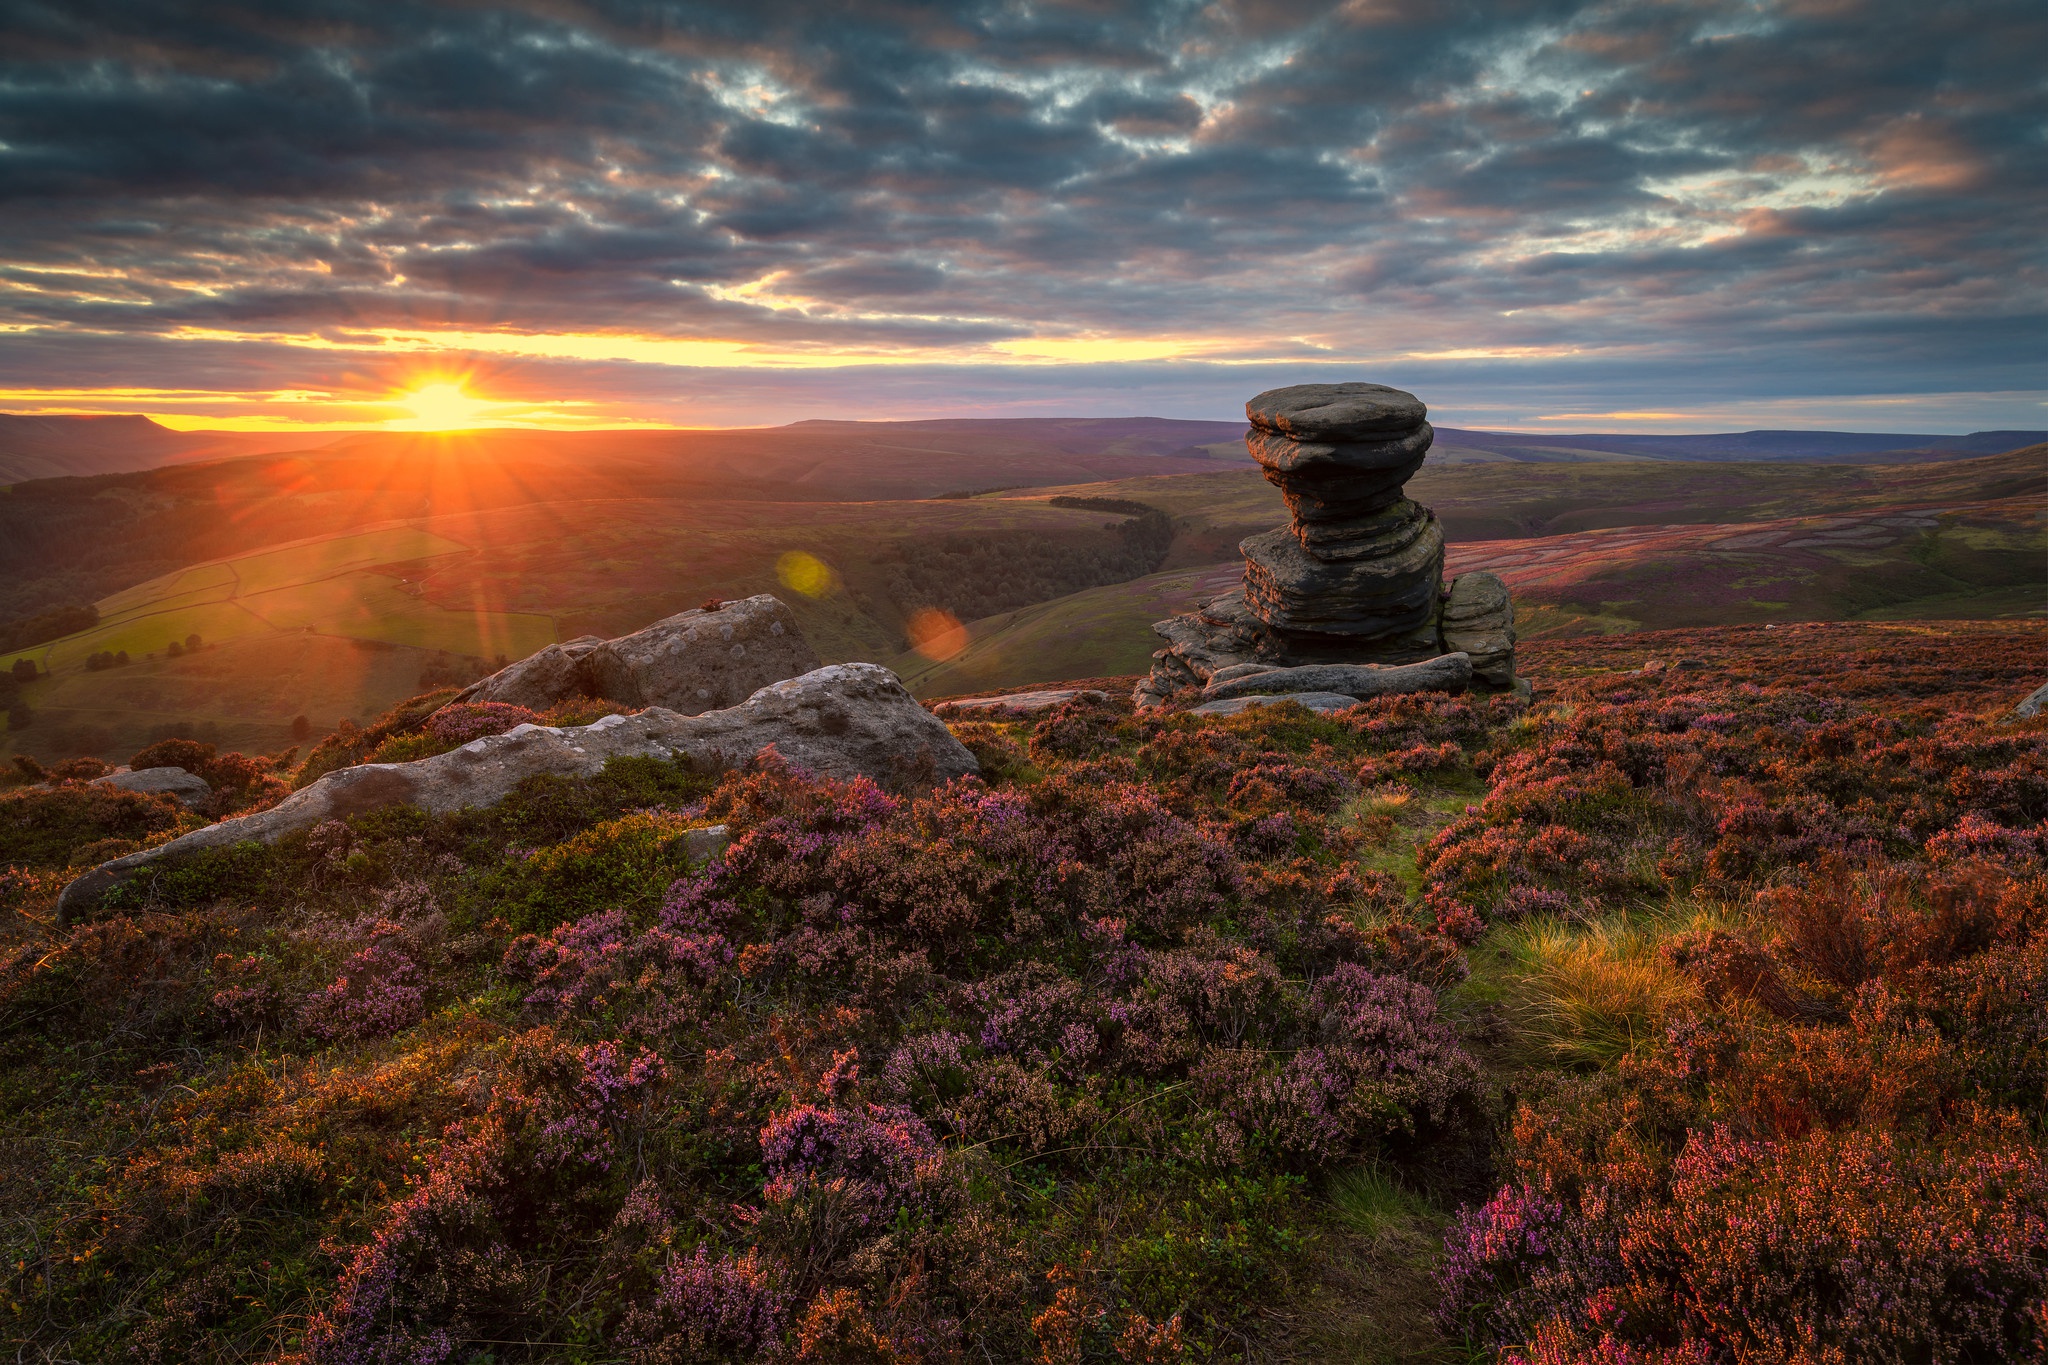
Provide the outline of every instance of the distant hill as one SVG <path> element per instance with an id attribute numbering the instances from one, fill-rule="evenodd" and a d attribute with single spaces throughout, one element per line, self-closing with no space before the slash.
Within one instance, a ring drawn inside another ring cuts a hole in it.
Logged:
<path id="1" fill-rule="evenodd" d="M 258 433 L 211 431 L 174 431 L 142 415 L 29 415 L 0 413 L 0 486 L 44 478 L 97 475 L 146 470 L 173 463 L 299 450 L 335 442 L 338 433 Z"/>
<path id="2" fill-rule="evenodd" d="M 1730 462 L 1876 463 L 1921 463 L 1995 454 L 2048 440 L 2045 431 L 1983 431 L 1960 435 L 1777 430 L 1691 435 L 1639 435 L 1488 432 L 1439 426 L 1433 459 L 1497 459 L 1537 463 L 1570 463 L 1617 459 Z"/>
<path id="3" fill-rule="evenodd" d="M 624 461 L 636 481 L 651 475 L 711 497 L 904 498 L 1113 478 L 1143 473 L 1180 473 L 1249 461 L 1242 444 L 1244 423 L 1147 417 L 944 419 L 913 421 L 808 420 L 777 427 L 717 430 L 546 431 L 507 429 L 456 434 L 177 432 L 141 415 L 47 416 L 0 414 L 0 486 L 38 479 L 147 471 L 169 465 L 317 450 L 322 458 L 357 461 L 447 459 L 453 451 L 573 470 Z M 2048 432 L 1978 432 L 1965 435 L 1776 431 L 1667 436 L 1519 433 L 1439 427 L 1433 459 L 1438 465 L 1475 462 L 1570 463 L 1655 460 L 1826 463 L 1916 463 L 1968 458 L 2048 440 Z"/>

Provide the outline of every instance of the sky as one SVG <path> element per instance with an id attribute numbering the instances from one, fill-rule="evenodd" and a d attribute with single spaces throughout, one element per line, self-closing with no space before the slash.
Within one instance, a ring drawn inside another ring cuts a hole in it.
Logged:
<path id="1" fill-rule="evenodd" d="M 811 418 L 1110 415 L 1231 418 L 1251 394 L 1280 384 L 1365 379 L 1412 389 L 1445 425 L 1568 431 L 1691 431 L 1783 427 L 1922 432 L 2048 428 L 2048 14 L 2040 0 L 1416 0 L 1009 3 L 549 0 L 514 5 L 346 0 L 0 3 L 0 411 L 143 412 L 178 428 L 366 427 L 447 424 L 754 426 Z"/>

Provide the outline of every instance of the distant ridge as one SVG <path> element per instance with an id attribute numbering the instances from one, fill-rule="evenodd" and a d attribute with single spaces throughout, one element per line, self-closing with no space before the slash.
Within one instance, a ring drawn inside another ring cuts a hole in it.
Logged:
<path id="1" fill-rule="evenodd" d="M 140 471 L 190 460 L 301 450 L 333 442 L 343 433 L 261 433 L 172 430 L 143 415 L 33 415 L 0 413 L 0 486 L 37 479 Z"/>
<path id="2" fill-rule="evenodd" d="M 1782 430 L 1759 430 L 1735 433 L 1668 435 L 1499 432 L 1438 427 L 1437 446 L 1480 452 L 1499 458 L 1535 462 L 1568 462 L 1605 456 L 1635 459 L 1831 463 L 1915 463 L 1996 454 L 2048 440 L 2048 431 L 1981 431 L 1962 435 Z"/>
<path id="3" fill-rule="evenodd" d="M 600 446 L 644 460 L 694 459 L 728 450 L 781 494 L 793 472 L 810 484 L 833 485 L 838 461 L 984 455 L 1009 459 L 1033 451 L 1045 461 L 1162 461 L 1161 473 L 1189 471 L 1188 461 L 1247 462 L 1241 422 L 1139 417 L 1029 417 L 884 421 L 809 419 L 780 426 L 742 429 L 646 429 L 562 431 L 511 428 L 473 433 L 478 442 L 582 456 Z M 1982 431 L 1961 435 L 1772 430 L 1692 435 L 1497 432 L 1439 426 L 1434 457 L 1437 462 L 1499 461 L 1554 463 L 1620 460 L 1906 464 L 1943 461 L 1997 453 L 2048 440 L 2044 431 Z M 393 432 L 273 432 L 174 431 L 143 415 L 0 415 L 0 486 L 47 478 L 127 473 L 192 462 L 313 451 L 338 456 L 407 448 L 419 435 Z M 1133 468 L 1077 467 L 1034 472 L 1034 480 L 1061 482 L 1132 474 Z M 769 470 L 763 456 L 770 446 L 793 469 Z M 930 496 L 937 487 L 914 493 L 906 487 L 874 491 L 872 495 Z"/>

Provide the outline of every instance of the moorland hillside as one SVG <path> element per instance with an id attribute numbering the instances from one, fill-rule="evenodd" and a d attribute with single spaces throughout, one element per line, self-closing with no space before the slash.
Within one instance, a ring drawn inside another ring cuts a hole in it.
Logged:
<path id="1" fill-rule="evenodd" d="M 37 530 L 0 548 L 13 569 L 0 596 L 38 605 L 7 643 L 39 672 L 0 701 L 29 709 L 6 743 L 49 758 L 90 751 L 115 759 L 167 733 L 199 734 L 237 748 L 270 751 L 290 742 L 293 719 L 363 721 L 421 687 L 468 680 L 552 640 L 621 633 L 714 596 L 785 595 L 825 658 L 890 660 L 926 694 L 1138 670 L 1153 646 L 1149 624 L 1184 608 L 1243 539 L 1284 519 L 1279 494 L 1252 469 L 1173 453 L 1174 428 L 1093 423 L 1094 435 L 1153 446 L 1079 456 L 1050 451 L 1047 440 L 1088 441 L 1061 423 L 1016 454 L 895 450 L 905 423 L 833 476 L 847 497 L 812 487 L 769 502 L 759 490 L 653 474 L 641 455 L 569 469 L 551 436 L 517 459 L 518 442 L 490 445 L 498 461 L 441 438 L 378 438 L 367 451 L 167 469 L 146 475 L 25 486 L 0 500 L 0 514 Z M 2043 468 L 2038 449 L 1946 463 L 1884 466 L 1675 463 L 1431 463 L 1410 487 L 1441 516 L 1459 568 L 1496 567 L 1518 588 L 1531 632 L 1630 629 L 1646 624 L 2020 614 L 2036 608 Z M 913 652 L 912 621 L 929 610 L 966 623 L 958 665 Z M 977 480 L 1044 485 L 962 496 L 876 497 L 903 480 L 939 494 Z M 1153 471 L 1142 476 L 1063 484 L 1076 463 Z M 868 424 L 816 424 L 818 442 L 878 441 Z M 1596 532 L 1715 523 L 1724 535 Z M 976 435 L 964 422 L 919 438 L 935 444 Z M 73 600 L 93 582 L 121 587 Z"/>
<path id="2" fill-rule="evenodd" d="M 1520 656 L 1537 698 L 1392 696 L 1323 717 L 1286 704 L 1219 719 L 1078 700 L 1033 720 L 956 723 L 982 774 L 933 790 L 816 780 L 772 762 L 733 772 L 629 758 L 588 779 L 532 778 L 500 806 L 440 816 L 391 807 L 172 866 L 68 929 L 53 914 L 58 887 L 101 858 L 279 798 L 303 772 L 189 746 L 152 754 L 212 775 L 211 807 L 91 785 L 88 761 L 0 792 L 0 1211 L 7 1339 L 24 1358 L 183 1361 L 1141 1361 L 2024 1361 L 2048 1349 L 2048 1115 L 2040 1021 L 2048 1010 L 2048 719 L 2009 719 L 2048 671 L 2048 628 L 2036 622 L 1720 628 L 1534 642 Z M 437 752 L 518 720 L 518 707 L 436 709 L 447 690 L 319 744 L 314 766 Z M 687 852 L 713 822 L 733 841 L 708 865 Z"/>

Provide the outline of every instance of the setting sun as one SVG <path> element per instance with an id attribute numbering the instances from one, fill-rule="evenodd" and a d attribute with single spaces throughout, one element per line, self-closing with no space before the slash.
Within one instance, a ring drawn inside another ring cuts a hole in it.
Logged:
<path id="1" fill-rule="evenodd" d="M 392 425 L 414 430 L 451 430 L 477 426 L 496 405 L 468 394 L 458 382 L 437 382 L 422 386 L 395 401 L 415 414 L 413 419 Z"/>

